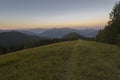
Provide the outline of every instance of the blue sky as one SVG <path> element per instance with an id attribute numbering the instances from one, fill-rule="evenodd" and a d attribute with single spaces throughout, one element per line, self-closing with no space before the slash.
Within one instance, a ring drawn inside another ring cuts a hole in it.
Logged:
<path id="1" fill-rule="evenodd" d="M 73 28 L 80 27 L 87 27 L 91 28 L 95 27 L 103 27 L 107 22 L 109 18 L 109 14 L 111 11 L 115 3 L 116 2 L 120 0 L 0 0 L 0 29 L 12 29 L 31 28 L 43 28 L 62 27 L 75 27 Z"/>

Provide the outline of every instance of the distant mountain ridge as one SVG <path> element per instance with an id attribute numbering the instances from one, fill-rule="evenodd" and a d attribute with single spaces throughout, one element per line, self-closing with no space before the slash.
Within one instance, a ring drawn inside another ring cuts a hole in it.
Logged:
<path id="1" fill-rule="evenodd" d="M 74 32 L 78 33 L 83 36 L 88 37 L 95 37 L 98 33 L 100 31 L 93 29 L 86 29 L 80 30 L 69 28 L 53 28 L 55 29 L 51 29 L 44 32 L 39 35 L 39 36 L 51 38 L 60 38 L 72 32 Z"/>
<path id="2" fill-rule="evenodd" d="M 35 28 L 33 29 L 19 29 L 7 30 L 0 30 L 0 34 L 2 32 L 9 32 L 14 31 L 23 33 L 29 35 L 38 35 L 43 32 L 48 30 L 50 29 L 39 28 Z"/>
<path id="3" fill-rule="evenodd" d="M 72 32 L 74 32 L 78 33 L 83 36 L 88 37 L 94 37 L 98 34 L 99 30 L 93 29 L 79 29 L 65 28 L 58 28 L 46 29 L 42 28 L 44 29 L 40 28 L 36 28 L 34 29 L 29 29 L 15 30 L 14 31 L 15 31 L 23 33 L 29 35 L 42 37 L 51 38 L 61 38 L 66 35 Z M 12 30 L 0 30 L 0 34 L 2 32 L 11 32 Z"/>

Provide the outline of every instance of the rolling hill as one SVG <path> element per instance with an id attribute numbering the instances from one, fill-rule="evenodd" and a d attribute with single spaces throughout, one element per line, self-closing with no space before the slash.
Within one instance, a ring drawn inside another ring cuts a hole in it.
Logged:
<path id="1" fill-rule="evenodd" d="M 18 44 L 26 42 L 33 40 L 38 39 L 38 37 L 26 35 L 26 34 L 14 31 L 10 31 L 12 32 L 4 32 L 0 33 L 0 45 L 12 45 L 10 44 L 14 45 L 12 44 Z"/>
<path id="2" fill-rule="evenodd" d="M 77 40 L 75 41 L 73 41 L 58 43 L 46 46 L 33 48 L 34 49 L 29 49 L 9 54 L 3 55 L 0 56 L 0 80 L 119 80 L 120 78 L 120 48 L 114 45 L 111 45 L 94 42 L 89 41 Z"/>
<path id="3" fill-rule="evenodd" d="M 87 38 L 75 32 L 72 32 L 62 37 L 62 39 L 67 40 L 72 40 L 83 39 L 87 39 Z"/>

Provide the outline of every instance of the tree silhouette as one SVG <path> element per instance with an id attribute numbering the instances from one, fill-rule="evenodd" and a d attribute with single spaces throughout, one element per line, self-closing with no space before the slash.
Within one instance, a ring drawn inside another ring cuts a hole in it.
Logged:
<path id="1" fill-rule="evenodd" d="M 96 36 L 96 40 L 102 42 L 106 43 L 117 44 L 118 42 L 118 40 L 117 40 L 120 34 L 120 2 L 117 2 L 114 7 L 110 14 L 110 20 L 108 21 L 108 25 Z"/>

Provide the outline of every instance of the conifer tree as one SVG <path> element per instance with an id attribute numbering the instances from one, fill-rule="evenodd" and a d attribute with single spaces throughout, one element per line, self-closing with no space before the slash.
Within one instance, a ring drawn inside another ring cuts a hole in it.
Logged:
<path id="1" fill-rule="evenodd" d="M 117 40 L 120 34 L 120 2 L 117 2 L 114 7 L 110 14 L 110 20 L 108 21 L 108 25 L 96 36 L 96 40 L 102 42 L 106 43 L 117 44 L 117 41 L 119 40 Z"/>

